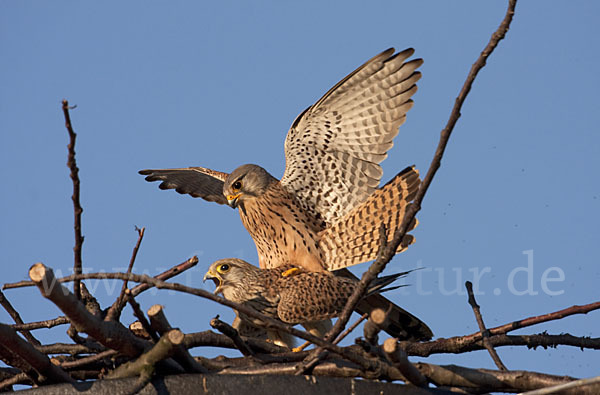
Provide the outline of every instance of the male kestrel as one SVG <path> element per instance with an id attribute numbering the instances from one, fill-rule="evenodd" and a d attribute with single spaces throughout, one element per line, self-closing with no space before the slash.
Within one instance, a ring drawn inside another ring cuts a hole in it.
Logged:
<path id="1" fill-rule="evenodd" d="M 338 316 L 342 311 L 348 299 L 354 291 L 357 281 L 352 279 L 332 275 L 326 272 L 311 272 L 301 271 L 297 274 L 281 275 L 293 266 L 285 265 L 270 269 L 260 269 L 240 259 L 229 258 L 217 261 L 212 264 L 205 275 L 203 280 L 212 279 L 216 284 L 215 294 L 219 293 L 229 300 L 252 308 L 270 317 L 291 325 L 302 324 L 310 331 L 311 324 L 318 324 L 325 320 Z M 404 272 L 375 279 L 366 292 L 366 296 L 379 292 L 396 288 L 383 288 L 410 272 Z M 283 346 L 292 346 L 293 342 L 288 334 L 268 329 L 269 338 Z M 257 320 L 241 314 L 241 319 L 256 326 Z"/>
<path id="2" fill-rule="evenodd" d="M 385 159 L 401 124 L 405 121 L 406 113 L 413 105 L 411 98 L 417 89 L 415 84 L 422 76 L 416 69 L 424 62 L 420 59 L 406 60 L 415 52 L 411 48 L 397 53 L 391 48 L 372 58 L 333 87 L 322 98 L 299 115 L 291 126 L 285 141 L 286 169 L 280 181 L 259 166 L 250 164 L 240 166 L 230 174 L 199 167 L 139 171 L 149 181 L 162 181 L 159 187 L 237 208 L 243 223 L 255 242 L 261 268 L 275 268 L 289 263 L 309 271 L 337 270 L 376 258 L 382 225 L 386 226 L 390 239 L 402 221 L 407 205 L 413 200 L 420 185 L 418 171 L 412 167 L 405 168 L 382 188 L 378 188 L 383 172 L 379 163 Z M 428 339 L 433 335 L 427 326 L 379 295 L 373 295 L 367 299 L 372 308 L 392 309 L 390 317 L 394 324 L 386 331 L 397 338 Z M 403 251 L 414 239 L 407 234 L 397 251 Z M 353 276 L 344 269 L 343 276 Z"/>

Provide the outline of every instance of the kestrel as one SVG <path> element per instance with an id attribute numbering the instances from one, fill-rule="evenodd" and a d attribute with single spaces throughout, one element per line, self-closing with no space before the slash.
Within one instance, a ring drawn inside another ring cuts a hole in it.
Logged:
<path id="1" fill-rule="evenodd" d="M 311 272 L 301 271 L 297 274 L 285 275 L 293 266 L 285 265 L 270 269 L 260 269 L 253 265 L 240 259 L 229 258 L 217 261 L 212 264 L 205 275 L 203 280 L 212 279 L 216 285 L 215 294 L 221 293 L 224 298 L 252 308 L 270 317 L 291 325 L 302 324 L 310 330 L 311 324 L 318 324 L 325 320 L 338 316 L 356 287 L 357 280 L 332 275 L 326 272 Z M 398 287 L 384 288 L 409 272 L 404 272 L 375 279 L 368 289 L 366 296 Z M 293 344 L 288 334 L 268 329 L 269 338 L 274 339 L 276 344 L 288 346 Z M 242 320 L 257 325 L 257 320 L 241 314 Z"/>
<path id="2" fill-rule="evenodd" d="M 412 48 L 397 53 L 391 48 L 372 58 L 333 87 L 319 100 L 299 115 L 292 124 L 285 141 L 286 166 L 282 179 L 278 180 L 261 167 L 253 164 L 242 165 L 229 174 L 200 167 L 139 171 L 149 181 L 162 181 L 159 187 L 238 208 L 242 222 L 256 243 L 260 268 L 276 268 L 289 263 L 309 271 L 333 271 L 376 258 L 382 224 L 387 228 L 390 239 L 402 220 L 408 204 L 414 199 L 420 184 L 418 171 L 412 167 L 406 168 L 381 188 L 378 187 L 383 173 L 379 163 L 385 159 L 401 124 L 405 121 L 406 113 L 413 105 L 411 98 L 417 90 L 416 83 L 422 76 L 416 69 L 424 62 L 420 59 L 406 60 L 415 52 Z M 392 304 L 391 320 L 396 323 L 386 331 L 396 337 L 412 339 L 428 339 L 433 335 L 423 322 L 406 319 L 405 312 L 380 295 L 374 295 L 367 299 L 372 308 L 379 307 L 387 311 Z M 412 235 L 406 235 L 398 249 L 402 251 L 414 241 Z M 353 276 L 349 271 L 343 270 L 343 276 Z"/>

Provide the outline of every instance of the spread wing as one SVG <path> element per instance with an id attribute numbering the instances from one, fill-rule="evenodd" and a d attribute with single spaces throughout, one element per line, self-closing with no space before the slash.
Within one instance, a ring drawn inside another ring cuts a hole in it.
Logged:
<path id="1" fill-rule="evenodd" d="M 162 169 L 150 169 L 138 171 L 140 175 L 146 175 L 145 180 L 150 182 L 153 181 L 162 181 L 158 188 L 163 189 L 173 189 L 182 194 L 188 194 L 194 197 L 198 197 L 221 204 L 227 204 L 227 200 L 223 194 L 223 185 L 228 173 L 221 172 L 201 167 L 190 167 L 188 168 Z"/>
<path id="2" fill-rule="evenodd" d="M 420 79 L 421 74 L 415 70 L 423 63 L 421 59 L 406 61 L 414 52 L 412 48 L 393 55 L 395 49 L 391 48 L 374 57 L 342 80 L 330 90 L 315 104 L 303 112 L 294 122 L 287 135 L 285 143 L 286 167 L 280 184 L 297 196 L 304 209 L 332 224 L 365 199 L 378 187 L 383 172 L 379 164 L 385 159 L 401 124 L 405 121 L 406 113 L 413 105 L 411 97 L 417 90 L 415 83 Z"/>

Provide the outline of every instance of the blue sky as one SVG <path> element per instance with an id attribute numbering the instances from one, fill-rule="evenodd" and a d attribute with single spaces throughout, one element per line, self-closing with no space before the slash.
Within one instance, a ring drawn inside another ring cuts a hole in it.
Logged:
<path id="1" fill-rule="evenodd" d="M 67 139 L 60 103 L 64 97 L 78 107 L 71 114 L 76 133 L 85 242 L 82 250 L 86 271 L 125 270 L 137 236 L 134 225 L 147 229 L 134 271 L 155 274 L 196 254 L 201 263 L 178 281 L 212 290 L 213 286 L 200 281 L 211 261 L 236 256 L 257 263 L 255 248 L 234 210 L 157 188 L 137 174 L 139 169 L 198 165 L 229 172 L 242 163 L 258 163 L 279 178 L 284 170 L 283 141 L 293 119 L 345 75 L 377 53 L 392 46 L 399 50 L 412 46 L 425 61 L 414 105 L 384 164 L 384 182 L 408 165 L 415 164 L 424 175 L 455 98 L 469 69 L 504 15 L 506 1 L 477 1 L 277 2 L 146 2 L 6 1 L 0 3 L 0 172 L 3 182 L 0 204 L 0 260 L 3 283 L 26 279 L 29 266 L 40 261 L 67 275 L 73 266 L 72 187 L 65 164 Z M 520 2 L 510 31 L 479 76 L 465 104 L 437 176 L 422 206 L 416 244 L 389 264 L 387 272 L 427 267 L 406 281 L 414 286 L 391 292 L 388 296 L 427 322 L 438 338 L 472 333 L 478 329 L 463 291 L 464 281 L 478 277 L 479 301 L 488 327 L 598 300 L 600 186 L 597 173 L 600 166 L 598 45 L 600 6 L 595 2 L 527 1 Z M 597 375 L 598 352 L 561 347 L 553 349 L 500 348 L 499 353 L 509 368 L 585 377 Z M 203 299 L 161 292 L 148 292 L 139 300 L 144 308 L 163 303 L 170 321 L 185 331 L 205 331 L 216 314 L 231 320 L 228 310 Z M 27 322 L 52 318 L 60 313 L 34 289 L 5 291 Z M 577 336 L 599 336 L 600 312 L 522 330 L 517 333 L 570 333 Z M 486 352 L 430 357 L 430 362 L 492 368 L 493 364 Z M 64 340 L 66 327 L 35 332 L 45 342 Z M 96 282 L 98 298 L 104 307 L 113 301 L 117 293 Z M 195 350 L 200 355 L 215 355 L 222 350 Z M 12 322 L 4 311 L 0 311 L 0 322 Z M 358 265 L 353 271 L 360 274 L 368 265 Z M 123 320 L 134 321 L 128 309 Z"/>

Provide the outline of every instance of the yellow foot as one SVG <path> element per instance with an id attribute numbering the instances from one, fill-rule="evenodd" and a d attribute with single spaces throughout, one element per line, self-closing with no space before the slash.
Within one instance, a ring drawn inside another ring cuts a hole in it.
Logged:
<path id="1" fill-rule="evenodd" d="M 291 350 L 294 352 L 300 352 L 304 350 L 307 346 L 311 344 L 311 343 L 307 341 L 305 343 L 298 347 L 295 347 Z"/>
<path id="2" fill-rule="evenodd" d="M 297 268 L 291 268 L 281 273 L 282 278 L 283 277 L 287 277 L 298 274 L 301 272 L 301 269 Z"/>

